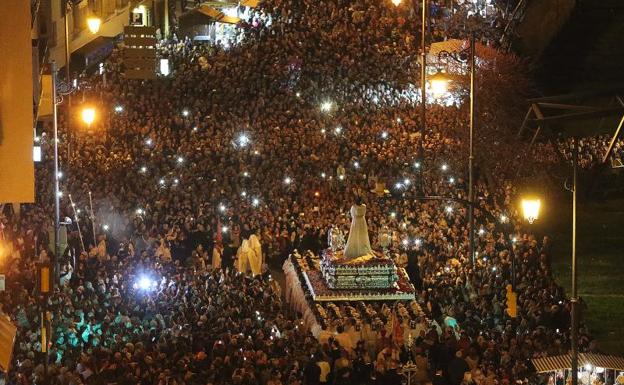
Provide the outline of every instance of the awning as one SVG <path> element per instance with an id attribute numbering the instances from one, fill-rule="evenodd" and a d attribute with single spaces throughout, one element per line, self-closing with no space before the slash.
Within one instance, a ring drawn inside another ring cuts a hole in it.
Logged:
<path id="1" fill-rule="evenodd" d="M 203 5 L 197 9 L 199 12 L 219 22 L 232 24 L 236 24 L 240 22 L 240 18 L 232 16 L 228 16 L 220 10 L 207 6 Z"/>
<path id="2" fill-rule="evenodd" d="M 232 0 L 213 0 L 211 1 L 206 1 L 202 2 L 202 5 L 205 6 L 218 8 L 223 7 L 231 7 L 244 6 L 248 7 L 253 8 L 257 7 L 261 0 L 241 0 L 239 2 Z"/>
<path id="3" fill-rule="evenodd" d="M 571 368 L 571 357 L 568 353 L 567 355 L 554 356 L 534 359 L 531 360 L 535 368 L 537 373 L 549 372 L 562 370 Z"/>
<path id="4" fill-rule="evenodd" d="M 619 357 L 599 354 L 589 353 L 579 353 L 578 367 L 583 367 L 589 364 L 593 367 L 599 367 L 607 369 L 620 370 L 624 370 L 624 357 Z M 538 373 L 557 371 L 567 369 L 571 369 L 571 355 L 569 354 L 556 356 L 540 358 L 538 358 L 531 360 L 535 368 Z"/>
<path id="5" fill-rule="evenodd" d="M 595 367 L 601 367 L 607 369 L 624 370 L 624 357 L 619 357 L 615 356 L 605 355 L 590 353 L 582 353 L 581 355 L 583 358 L 584 364 L 588 363 Z"/>
<path id="6" fill-rule="evenodd" d="M 241 0 L 240 3 L 240 5 L 248 7 L 253 8 L 257 7 L 259 3 L 259 0 Z"/>
<path id="7" fill-rule="evenodd" d="M 455 39 L 450 39 L 445 41 L 432 43 L 429 50 L 428 55 L 436 56 L 442 51 L 446 51 L 450 53 L 462 51 L 468 45 L 467 41 L 463 40 Z"/>
<path id="8" fill-rule="evenodd" d="M 9 317 L 1 313 L 0 314 L 0 371 L 8 373 L 10 366 L 16 334 L 17 329 L 16 326 L 11 323 Z"/>

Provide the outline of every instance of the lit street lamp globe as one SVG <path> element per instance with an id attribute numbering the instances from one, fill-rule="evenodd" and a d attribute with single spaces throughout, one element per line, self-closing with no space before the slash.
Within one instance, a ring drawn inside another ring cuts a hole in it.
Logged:
<path id="1" fill-rule="evenodd" d="M 99 30 L 101 25 L 101 19 L 97 17 L 91 17 L 87 19 L 87 25 L 89 30 L 92 34 L 96 34 Z"/>
<path id="2" fill-rule="evenodd" d="M 450 81 L 447 75 L 439 71 L 430 78 L 430 87 L 434 97 L 438 98 L 444 95 L 448 92 L 448 84 Z"/>
<path id="3" fill-rule="evenodd" d="M 522 199 L 522 208 L 524 219 L 528 221 L 531 225 L 539 217 L 539 213 L 541 205 L 540 199 Z"/>
<path id="4" fill-rule="evenodd" d="M 87 124 L 89 127 L 94 122 L 96 113 L 95 109 L 91 107 L 87 107 L 83 109 L 81 114 L 83 122 Z"/>

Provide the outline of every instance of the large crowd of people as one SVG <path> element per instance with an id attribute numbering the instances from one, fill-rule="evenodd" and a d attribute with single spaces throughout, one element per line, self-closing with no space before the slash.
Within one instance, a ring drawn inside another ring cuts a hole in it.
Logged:
<path id="1" fill-rule="evenodd" d="M 597 166 L 602 163 L 604 158 L 607 153 L 610 143 L 613 137 L 612 135 L 604 134 L 600 135 L 583 137 L 577 140 L 578 152 L 578 161 L 579 167 L 586 169 L 590 169 Z M 610 156 L 607 160 L 607 166 L 617 168 L 624 166 L 624 140 L 618 137 L 614 142 L 612 151 Z M 573 139 L 571 138 L 557 140 L 557 147 L 560 152 L 567 161 L 572 162 L 572 157 Z"/>
<path id="2" fill-rule="evenodd" d="M 41 309 L 37 286 L 37 262 L 59 260 L 60 285 L 46 301 L 51 317 L 49 357 L 51 384 L 388 384 L 401 384 L 400 368 L 410 359 L 417 365 L 416 383 L 440 385 L 484 385 L 540 382 L 531 369 L 530 358 L 567 352 L 569 345 L 569 302 L 550 272 L 551 242 L 525 232 L 515 207 L 516 191 L 512 179 L 486 180 L 483 164 L 476 167 L 476 264 L 470 262 L 466 206 L 458 202 L 467 199 L 466 106 L 427 106 L 427 130 L 423 133 L 410 87 L 416 67 L 418 2 L 398 7 L 369 0 L 296 1 L 264 1 L 256 12 L 272 16 L 270 26 L 250 20 L 243 28 L 241 43 L 225 49 L 220 44 L 194 45 L 187 39 L 162 42 L 158 55 L 169 58 L 174 74 L 152 81 L 124 80 L 121 50 L 115 50 L 104 64 L 104 73 L 82 75 L 77 98 L 98 106 L 99 118 L 90 128 L 61 137 L 61 217 L 70 217 L 67 251 L 55 257 L 49 231 L 53 216 L 51 157 L 36 165 L 37 203 L 16 209 L 4 206 L 0 229 L 6 256 L 0 262 L 7 277 L 7 290 L 0 293 L 0 310 L 19 327 L 12 369 L 5 381 L 12 385 L 42 384 L 44 370 L 39 316 Z M 403 319 L 410 338 L 392 338 L 386 329 L 363 328 L 378 341 L 372 346 L 349 316 L 344 304 L 327 305 L 336 334 L 327 341 L 316 341 L 282 299 L 276 273 L 293 250 L 318 252 L 327 245 L 327 231 L 333 224 L 348 228 L 348 209 L 357 195 L 364 199 L 372 242 L 384 225 L 392 231 L 391 254 L 408 272 L 425 315 Z M 438 38 L 464 36 L 464 29 L 479 28 L 482 43 L 493 42 L 500 36 L 500 19 L 467 17 L 472 5 L 449 10 L 437 2 L 434 35 Z M 518 318 L 512 320 L 504 310 L 512 257 L 517 261 Z M 250 269 L 241 263 L 240 250 L 254 234 L 260 245 L 261 266 Z M 45 154 L 51 153 L 51 131 L 46 128 L 39 138 Z M 461 30 L 446 22 L 458 12 L 466 22 Z M 586 331 L 582 330 L 582 349 L 597 349 Z M 420 200 L 420 196 L 444 196 L 443 200 Z"/>

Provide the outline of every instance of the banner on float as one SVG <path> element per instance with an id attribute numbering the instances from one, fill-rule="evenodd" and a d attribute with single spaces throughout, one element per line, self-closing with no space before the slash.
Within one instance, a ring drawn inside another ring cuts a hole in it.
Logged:
<path id="1" fill-rule="evenodd" d="M 0 89 L 0 203 L 27 202 L 34 202 L 33 119 L 33 79 L 30 7 L 30 2 L 21 0 L 2 0 L 2 13 L 11 17 L 5 17 L 0 24 Z"/>

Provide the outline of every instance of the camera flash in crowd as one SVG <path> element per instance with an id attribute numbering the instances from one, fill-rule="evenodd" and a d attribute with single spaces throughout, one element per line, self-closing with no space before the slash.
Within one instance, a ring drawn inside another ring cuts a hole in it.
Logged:
<path id="1" fill-rule="evenodd" d="M 335 132 L 337 136 L 338 135 L 341 134 L 342 130 L 342 128 L 343 127 L 339 126 L 335 128 Z"/>
<path id="2" fill-rule="evenodd" d="M 146 166 L 142 166 L 140 169 L 141 173 L 145 173 L 147 172 L 147 168 Z"/>
<path id="3" fill-rule="evenodd" d="M 448 165 L 446 164 L 442 164 L 441 169 L 443 171 L 447 171 L 448 169 Z"/>
<path id="4" fill-rule="evenodd" d="M 103 230 L 106 231 L 110 230 L 109 229 L 109 225 L 108 224 L 104 224 L 103 226 Z"/>
<path id="5" fill-rule="evenodd" d="M 321 175 L 322 178 L 326 178 L 326 173 L 324 172 L 322 172 Z"/>
<path id="6" fill-rule="evenodd" d="M 449 182 L 450 184 L 454 184 L 455 183 L 455 179 L 456 178 L 453 177 L 449 178 Z"/>
<path id="7" fill-rule="evenodd" d="M 145 142 L 147 146 L 151 146 L 153 142 L 152 139 L 149 138 L 145 140 L 147 141 Z"/>
<path id="8" fill-rule="evenodd" d="M 421 165 L 420 162 L 415 162 L 414 165 L 415 168 L 418 169 L 419 169 Z"/>
<path id="9" fill-rule="evenodd" d="M 245 171 L 243 173 L 244 178 L 245 177 L 249 177 L 249 172 Z"/>
<path id="10" fill-rule="evenodd" d="M 219 208 L 218 206 L 220 212 L 224 212 L 226 209 L 225 205 L 223 204 L 219 204 Z"/>
<path id="11" fill-rule="evenodd" d="M 259 200 L 258 198 L 254 198 L 252 201 L 252 205 L 255 207 L 257 207 L 259 204 Z"/>
<path id="12" fill-rule="evenodd" d="M 184 162 L 184 158 L 180 156 L 178 157 L 177 158 L 177 163 L 181 164 L 182 163 Z"/>
<path id="13" fill-rule="evenodd" d="M 227 233 L 229 229 L 228 228 L 227 226 L 223 226 L 221 230 L 223 234 L 224 233 Z"/>
<path id="14" fill-rule="evenodd" d="M 333 104 L 331 101 L 326 101 L 321 104 L 320 108 L 322 112 L 326 112 L 326 113 L 331 111 Z"/>
<path id="15" fill-rule="evenodd" d="M 322 134 L 325 134 L 326 133 L 326 129 L 324 128 L 322 128 L 321 131 Z"/>
<path id="16" fill-rule="evenodd" d="M 123 112 L 123 106 L 119 105 L 118 105 L 114 107 L 114 111 L 117 113 L 119 113 Z"/>
<path id="17" fill-rule="evenodd" d="M 185 117 L 189 116 L 189 114 L 190 114 L 188 109 L 184 109 L 183 111 L 182 109 L 182 115 Z"/>
<path id="18" fill-rule="evenodd" d="M 383 139 L 387 139 L 389 135 L 388 132 L 385 131 L 381 133 L 381 138 Z"/>
<path id="19" fill-rule="evenodd" d="M 245 134 L 241 134 L 238 138 L 238 143 L 240 147 L 245 147 L 249 144 L 250 140 L 250 138 Z"/>
<path id="20" fill-rule="evenodd" d="M 501 223 L 506 223 L 508 219 L 509 218 L 505 215 L 501 215 L 500 219 Z"/>
<path id="21" fill-rule="evenodd" d="M 165 184 L 165 180 L 161 178 L 159 181 L 159 183 L 161 186 Z"/>
<path id="22" fill-rule="evenodd" d="M 292 180 L 290 177 L 286 177 L 284 180 L 284 183 L 288 185 L 291 184 Z"/>
<path id="23" fill-rule="evenodd" d="M 448 213 L 452 213 L 453 209 L 451 206 L 446 206 L 445 211 Z"/>

